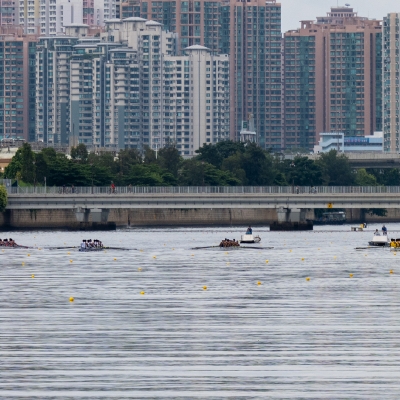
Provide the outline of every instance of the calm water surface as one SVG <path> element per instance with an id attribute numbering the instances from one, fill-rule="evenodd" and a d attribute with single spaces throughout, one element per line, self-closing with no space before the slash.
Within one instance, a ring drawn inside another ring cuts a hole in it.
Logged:
<path id="1" fill-rule="evenodd" d="M 376 227 L 371 225 L 365 233 L 350 233 L 350 227 L 316 227 L 315 232 L 293 233 L 271 233 L 265 228 L 254 229 L 262 238 L 262 246 L 275 246 L 272 250 L 254 249 L 225 251 L 218 249 L 191 250 L 191 247 L 214 245 L 226 237 L 238 239 L 243 229 L 232 228 L 166 229 L 135 229 L 101 233 L 85 233 L 86 238 L 100 237 L 105 245 L 137 248 L 137 252 L 112 250 L 96 253 L 79 253 L 76 249 L 42 250 L 0 250 L 0 399 L 7 399 L 361 399 L 400 399 L 400 255 L 383 249 L 355 251 L 355 247 L 366 245 Z M 80 243 L 83 233 L 57 232 L 3 233 L 3 237 L 13 237 L 21 244 L 43 246 L 72 246 Z M 400 236 L 400 225 L 389 224 L 390 237 Z"/>

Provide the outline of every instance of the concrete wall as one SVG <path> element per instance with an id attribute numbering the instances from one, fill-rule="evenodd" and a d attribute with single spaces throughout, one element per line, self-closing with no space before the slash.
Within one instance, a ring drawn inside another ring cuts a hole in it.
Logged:
<path id="1" fill-rule="evenodd" d="M 198 226 L 245 225 L 268 225 L 277 219 L 276 211 L 272 209 L 151 209 L 111 209 L 108 220 L 110 222 L 115 222 L 117 226 Z M 0 213 L 0 228 L 9 229 L 80 229 L 78 224 L 73 209 L 62 209 L 60 210 L 9 210 L 4 213 Z M 360 209 L 346 209 L 348 222 L 400 222 L 400 209 L 394 209 L 388 210 L 388 216 L 383 218 L 369 215 L 363 216 Z M 313 210 L 307 212 L 306 218 L 313 219 Z M 89 217 L 89 223 L 93 222 Z"/>

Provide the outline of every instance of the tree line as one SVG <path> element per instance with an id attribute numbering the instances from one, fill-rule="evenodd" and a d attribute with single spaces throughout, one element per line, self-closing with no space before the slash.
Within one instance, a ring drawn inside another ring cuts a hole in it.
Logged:
<path id="1" fill-rule="evenodd" d="M 190 159 L 184 159 L 175 147 L 165 147 L 156 152 L 147 147 L 143 154 L 134 149 L 121 150 L 116 156 L 109 152 L 97 153 L 89 153 L 83 144 L 73 147 L 69 157 L 63 153 L 58 153 L 52 148 L 46 148 L 37 153 L 33 152 L 30 145 L 26 143 L 19 149 L 9 165 L 5 169 L 3 178 L 16 179 L 28 185 L 38 185 L 61 186 L 108 186 L 113 182 L 118 186 L 264 186 L 272 185 L 281 186 L 351 186 L 400 185 L 400 169 L 363 169 L 353 170 L 347 157 L 333 150 L 323 154 L 315 161 L 301 155 L 296 156 L 293 160 L 284 160 L 281 155 L 276 155 L 262 149 L 254 143 L 246 143 L 225 141 L 214 144 L 206 144 L 197 151 L 197 155 Z"/>

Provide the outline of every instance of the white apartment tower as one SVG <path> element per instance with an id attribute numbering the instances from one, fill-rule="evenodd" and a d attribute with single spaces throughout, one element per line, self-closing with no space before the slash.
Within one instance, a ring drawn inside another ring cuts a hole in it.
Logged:
<path id="1" fill-rule="evenodd" d="M 214 56 L 206 47 L 197 45 L 188 47 L 183 56 L 175 56 L 176 35 L 162 30 L 162 24 L 137 17 L 132 17 L 123 20 L 115 19 L 106 22 L 106 32 L 97 37 L 87 37 L 87 28 L 78 29 L 67 28 L 64 46 L 66 54 L 62 58 L 60 54 L 48 56 L 45 51 L 39 52 L 39 58 L 37 84 L 38 95 L 37 102 L 38 140 L 74 144 L 83 143 L 92 148 L 136 148 L 143 151 L 146 146 L 156 150 L 173 143 L 183 156 L 192 156 L 199 147 L 206 143 L 213 143 L 229 138 L 229 59 L 227 55 Z M 52 74 L 44 73 L 52 82 L 54 92 L 49 99 L 43 99 L 45 83 L 41 81 L 41 65 L 44 72 L 51 68 Z M 69 76 L 68 85 L 55 87 L 55 82 L 60 81 L 62 70 Z M 62 96 L 63 109 L 58 112 L 53 101 L 58 97 Z M 45 48 L 50 39 L 42 38 L 40 48 Z M 59 127 L 63 120 L 65 124 L 60 128 L 60 135 L 49 126 Z M 51 109 L 51 118 L 44 120 L 45 115 L 50 116 Z M 57 115 L 63 115 L 62 120 L 58 119 Z M 77 34 L 79 38 L 71 38 Z M 54 42 L 50 48 L 55 48 Z"/>

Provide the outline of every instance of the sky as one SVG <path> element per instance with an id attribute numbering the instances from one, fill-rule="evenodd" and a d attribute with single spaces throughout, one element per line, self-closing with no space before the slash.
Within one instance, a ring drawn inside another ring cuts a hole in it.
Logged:
<path id="1" fill-rule="evenodd" d="M 299 23 L 300 20 L 313 20 L 318 16 L 324 16 L 329 11 L 331 6 L 349 4 L 358 14 L 360 16 L 378 19 L 381 19 L 390 12 L 400 12 L 400 0 L 394 0 L 338 0 L 278 0 L 282 5 L 282 31 L 284 32 L 288 30 L 299 28 L 300 24 Z"/>

